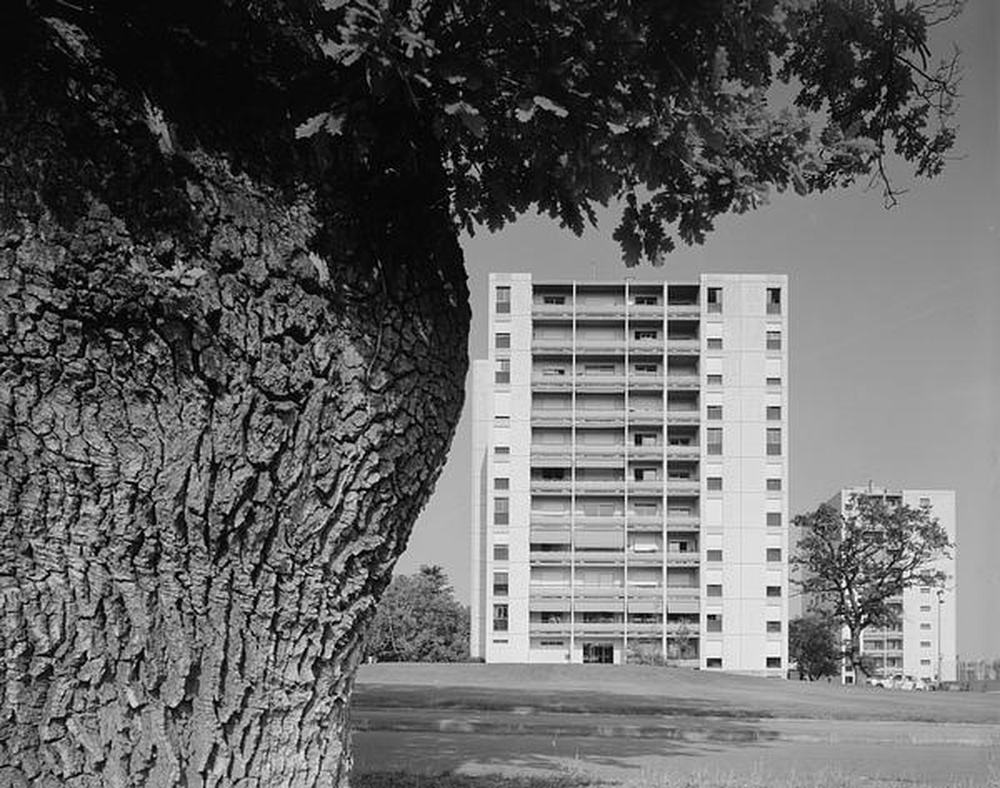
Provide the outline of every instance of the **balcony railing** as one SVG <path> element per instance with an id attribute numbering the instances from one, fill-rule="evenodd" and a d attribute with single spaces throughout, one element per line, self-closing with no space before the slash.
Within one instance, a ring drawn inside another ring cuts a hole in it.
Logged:
<path id="1" fill-rule="evenodd" d="M 682 389 L 687 390 L 692 389 L 696 389 L 700 387 L 700 376 L 691 374 L 671 374 L 668 372 L 666 379 L 666 385 L 668 389 Z"/>
<path id="2" fill-rule="evenodd" d="M 664 343 L 662 339 L 633 339 L 628 340 L 629 353 L 658 355 L 663 353 L 664 347 Z"/>
<path id="3" fill-rule="evenodd" d="M 667 478 L 667 491 L 671 494 L 680 494 L 685 493 L 696 494 L 700 492 L 700 481 L 697 479 L 673 479 Z"/>
<path id="4" fill-rule="evenodd" d="M 700 318 L 701 314 L 701 308 L 699 304 L 678 304 L 668 303 L 666 307 L 667 316 L 670 318 Z"/>
<path id="5" fill-rule="evenodd" d="M 573 337 L 542 337 L 532 338 L 531 347 L 533 351 L 542 351 L 572 353 L 574 342 Z"/>
<path id="6" fill-rule="evenodd" d="M 673 338 L 667 337 L 667 350 L 668 354 L 696 354 L 700 352 L 700 340 L 696 338 Z"/>
<path id="7" fill-rule="evenodd" d="M 532 316 L 555 317 L 572 317 L 573 311 L 573 305 L 568 301 L 562 304 L 547 304 L 536 302 L 532 304 Z"/>
<path id="8" fill-rule="evenodd" d="M 569 494 L 572 490 L 573 484 L 571 479 L 552 480 L 542 479 L 532 479 L 530 483 L 530 488 L 532 492 L 547 493 L 558 493 L 563 492 Z"/>
<path id="9" fill-rule="evenodd" d="M 629 409 L 628 418 L 631 423 L 646 425 L 660 425 L 663 421 L 663 413 L 662 409 Z"/>
<path id="10" fill-rule="evenodd" d="M 700 586 L 667 586 L 666 593 L 668 600 L 691 600 L 700 598 Z"/>
<path id="11" fill-rule="evenodd" d="M 699 553 L 667 552 L 667 564 L 671 567 L 697 567 L 701 564 Z"/>
<path id="12" fill-rule="evenodd" d="M 679 459 L 692 458 L 697 459 L 700 455 L 700 446 L 696 444 L 677 444 L 667 446 L 667 455 L 669 459 Z"/>
<path id="13" fill-rule="evenodd" d="M 577 304 L 576 312 L 577 318 L 586 318 L 590 317 L 603 318 L 614 318 L 623 319 L 625 314 L 625 303 L 608 303 L 582 302 Z"/>

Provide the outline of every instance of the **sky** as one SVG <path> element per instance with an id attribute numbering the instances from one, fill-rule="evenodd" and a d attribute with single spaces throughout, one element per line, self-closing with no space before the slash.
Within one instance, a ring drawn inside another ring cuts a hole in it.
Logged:
<path id="1" fill-rule="evenodd" d="M 893 169 L 893 182 L 910 189 L 890 211 L 883 208 L 881 190 L 859 186 L 821 196 L 774 195 L 769 205 L 748 215 L 720 217 L 703 247 L 678 248 L 661 268 L 625 269 L 613 238 L 614 213 L 604 215 L 598 228 L 578 239 L 546 217 L 527 216 L 497 234 L 484 231 L 463 239 L 473 310 L 470 359 L 487 357 L 487 282 L 490 271 L 530 271 L 536 279 L 695 280 L 701 272 L 789 274 L 789 374 L 790 504 L 793 514 L 809 511 L 843 487 L 869 483 L 896 488 L 956 489 L 957 505 L 958 652 L 961 658 L 1000 658 L 1000 167 L 997 44 L 1000 28 L 995 0 L 970 0 L 962 17 L 937 33 L 933 42 L 936 53 L 948 53 L 953 41 L 961 49 L 964 73 L 955 159 L 938 179 L 916 181 L 903 166 Z M 436 491 L 418 521 L 396 573 L 412 573 L 425 563 L 444 566 L 459 598 L 468 604 L 470 583 L 471 433 L 468 402 Z"/>

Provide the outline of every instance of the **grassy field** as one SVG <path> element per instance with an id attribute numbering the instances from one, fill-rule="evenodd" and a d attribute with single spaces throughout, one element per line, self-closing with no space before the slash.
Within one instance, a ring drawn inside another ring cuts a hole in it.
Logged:
<path id="1" fill-rule="evenodd" d="M 669 714 L 739 718 L 794 718 L 1000 724 L 1000 695 L 995 693 L 913 692 L 738 676 L 730 674 L 644 666 L 556 665 L 412 664 L 367 664 L 360 669 L 355 695 L 356 707 L 463 708 L 506 710 L 526 709 L 609 714 Z"/>

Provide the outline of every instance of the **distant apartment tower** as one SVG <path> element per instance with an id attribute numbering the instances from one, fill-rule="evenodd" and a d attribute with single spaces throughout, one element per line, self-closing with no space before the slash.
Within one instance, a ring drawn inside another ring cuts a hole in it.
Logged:
<path id="1" fill-rule="evenodd" d="M 549 663 L 622 662 L 658 658 L 693 667 L 778 676 L 786 670 L 788 605 L 788 384 L 787 277 L 779 275 L 702 275 L 699 282 L 534 282 L 530 274 L 492 274 L 489 287 L 489 359 L 473 362 L 472 654 L 489 662 Z"/>
<path id="2" fill-rule="evenodd" d="M 951 681 L 957 679 L 957 619 L 955 559 L 953 549 L 949 557 L 939 559 L 933 566 L 946 574 L 944 588 L 914 586 L 890 602 L 898 608 L 899 623 L 889 629 L 865 630 L 862 637 L 862 652 L 870 658 L 877 676 L 905 675 L 919 679 Z M 923 490 L 915 489 L 893 490 L 869 486 L 844 488 L 828 502 L 843 515 L 854 496 L 878 497 L 890 504 L 904 504 L 914 508 L 927 506 L 954 543 L 956 535 L 956 515 L 955 494 L 954 490 Z M 842 677 L 847 684 L 857 680 L 850 669 L 845 668 Z"/>

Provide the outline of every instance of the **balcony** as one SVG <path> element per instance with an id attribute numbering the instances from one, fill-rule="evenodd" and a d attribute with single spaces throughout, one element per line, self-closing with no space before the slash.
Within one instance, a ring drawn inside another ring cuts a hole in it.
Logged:
<path id="1" fill-rule="evenodd" d="M 573 482 L 569 477 L 565 479 L 532 479 L 530 482 L 530 490 L 534 493 L 563 493 L 568 494 L 572 492 Z"/>
<path id="2" fill-rule="evenodd" d="M 701 563 L 699 553 L 695 552 L 689 552 L 669 551 L 667 554 L 667 566 L 676 568 L 681 567 L 699 567 Z"/>
<path id="3" fill-rule="evenodd" d="M 697 479 L 680 479 L 668 478 L 667 483 L 667 490 L 669 494 L 696 494 L 700 493 L 700 481 Z"/>
<path id="4" fill-rule="evenodd" d="M 628 526 L 630 530 L 646 532 L 657 532 L 662 530 L 663 520 L 661 514 L 653 515 L 643 515 L 631 514 L 628 518 Z"/>
<path id="5" fill-rule="evenodd" d="M 625 377 L 623 373 L 609 374 L 584 374 L 576 374 L 576 388 L 581 391 L 610 391 L 617 392 L 623 390 L 625 386 Z"/>
<path id="6" fill-rule="evenodd" d="M 700 517 L 696 514 L 676 514 L 668 512 L 667 519 L 667 529 L 672 530 L 699 529 L 700 524 Z"/>
<path id="7" fill-rule="evenodd" d="M 575 632 L 578 636 L 599 635 L 616 635 L 620 636 L 624 634 L 625 623 L 621 622 L 595 623 L 589 623 L 577 622 L 575 625 Z"/>
<path id="8" fill-rule="evenodd" d="M 691 355 L 700 353 L 701 347 L 699 338 L 667 338 L 667 350 L 668 354 Z"/>
<path id="9" fill-rule="evenodd" d="M 661 425 L 663 422 L 663 413 L 662 409 L 629 409 L 628 416 L 630 424 L 647 425 Z"/>
<path id="10" fill-rule="evenodd" d="M 531 378 L 531 386 L 533 390 L 540 391 L 571 391 L 573 387 L 573 377 L 570 375 L 561 375 L 534 373 Z"/>
<path id="11" fill-rule="evenodd" d="M 633 304 L 629 305 L 628 310 L 631 318 L 662 319 L 664 312 L 664 305 L 660 303 L 654 304 Z"/>
<path id="12" fill-rule="evenodd" d="M 622 527 L 624 521 L 622 513 L 603 515 L 593 514 L 589 515 L 579 512 L 575 518 L 576 525 L 581 527 L 592 526 L 603 526 L 607 528 L 615 528 Z"/>
<path id="13" fill-rule="evenodd" d="M 639 339 L 631 338 L 628 343 L 629 352 L 641 355 L 662 355 L 664 348 L 664 343 L 662 339 Z"/>
<path id="14" fill-rule="evenodd" d="M 625 304 L 620 302 L 616 303 L 611 303 L 589 302 L 584 301 L 577 304 L 576 314 L 577 318 L 583 318 L 624 319 L 625 313 Z"/>
<path id="15" fill-rule="evenodd" d="M 634 373 L 629 377 L 628 384 L 629 389 L 635 391 L 662 391 L 664 387 L 664 378 L 658 374 L 644 373 Z"/>
<path id="16" fill-rule="evenodd" d="M 661 549 L 654 551 L 630 551 L 628 554 L 628 564 L 638 566 L 655 566 L 662 565 L 664 554 Z"/>
<path id="17" fill-rule="evenodd" d="M 529 636 L 542 635 L 549 636 L 556 635 L 569 636 L 572 626 L 568 621 L 556 623 L 552 622 L 541 622 L 529 621 Z"/>
<path id="18" fill-rule="evenodd" d="M 538 464 L 544 462 L 549 462 L 555 460 L 571 461 L 573 455 L 571 446 L 567 444 L 531 444 L 531 459 L 533 464 Z"/>
<path id="19" fill-rule="evenodd" d="M 667 447 L 667 455 L 668 459 L 698 459 L 700 456 L 700 445 L 692 443 L 690 444 L 669 444 Z"/>
<path id="20" fill-rule="evenodd" d="M 668 586 L 666 595 L 668 600 L 675 600 L 679 601 L 684 600 L 696 600 L 700 599 L 700 586 Z"/>
<path id="21" fill-rule="evenodd" d="M 577 355 L 587 355 L 591 354 L 606 355 L 622 355 L 624 352 L 625 344 L 624 337 L 592 338 L 581 337 L 578 335 L 575 347 Z"/>
<path id="22" fill-rule="evenodd" d="M 620 602 L 625 596 L 624 588 L 620 586 L 584 585 L 578 585 L 575 590 L 575 597 L 583 600 L 596 601 Z"/>
<path id="23" fill-rule="evenodd" d="M 534 302 L 532 305 L 532 316 L 546 318 L 572 318 L 573 312 L 573 306 L 568 297 L 565 302 L 560 304 Z"/>
<path id="24" fill-rule="evenodd" d="M 575 551 L 575 563 L 578 565 L 620 565 L 624 563 L 625 557 L 623 550 L 619 549 Z"/>
<path id="25" fill-rule="evenodd" d="M 569 599 L 572 595 L 572 587 L 568 584 L 531 583 L 529 586 L 529 597 L 532 599 Z"/>
<path id="26" fill-rule="evenodd" d="M 566 545 L 566 550 L 561 552 L 551 551 L 530 551 L 529 558 L 531 565 L 568 565 L 571 561 L 571 555 L 569 545 Z"/>
<path id="27" fill-rule="evenodd" d="M 699 304 L 695 303 L 668 303 L 666 307 L 666 312 L 669 319 L 677 319 L 686 318 L 697 319 L 701 317 L 701 308 Z"/>
<path id="28" fill-rule="evenodd" d="M 633 480 L 628 481 L 628 491 L 630 495 L 660 495 L 663 490 L 663 479 L 653 479 Z"/>
<path id="29" fill-rule="evenodd" d="M 576 413 L 577 426 L 623 426 L 625 418 L 623 410 L 619 409 L 578 409 Z"/>
<path id="30" fill-rule="evenodd" d="M 573 419 L 571 409 L 552 409 L 534 409 L 531 413 L 531 420 L 532 424 L 540 426 L 571 426 Z"/>
<path id="31" fill-rule="evenodd" d="M 608 445 L 594 444 L 587 444 L 577 443 L 575 451 L 578 460 L 592 459 L 607 460 L 611 460 L 623 458 L 625 454 L 625 446 L 621 444 Z"/>
<path id="32" fill-rule="evenodd" d="M 620 480 L 595 480 L 577 479 L 576 490 L 579 493 L 619 495 L 624 494 L 626 481 L 624 479 Z"/>
<path id="33" fill-rule="evenodd" d="M 657 444 L 655 445 L 630 445 L 628 448 L 628 454 L 630 458 L 639 459 L 646 458 L 658 460 L 662 459 L 663 449 L 663 444 Z"/>
<path id="34" fill-rule="evenodd" d="M 531 345 L 532 351 L 537 352 L 567 354 L 573 353 L 574 341 L 572 336 L 566 336 L 564 337 L 544 337 L 532 338 Z"/>
<path id="35" fill-rule="evenodd" d="M 698 623 L 674 622 L 668 622 L 666 625 L 666 631 L 668 635 L 686 634 L 696 636 L 700 633 L 700 626 Z"/>
<path id="36" fill-rule="evenodd" d="M 681 410 L 673 409 L 667 411 L 666 418 L 668 425 L 695 425 L 700 424 L 701 418 L 700 410 L 696 409 L 686 410 Z"/>
<path id="37" fill-rule="evenodd" d="M 672 374 L 668 372 L 666 379 L 666 385 L 669 390 L 688 390 L 700 388 L 700 376 L 691 374 Z"/>

